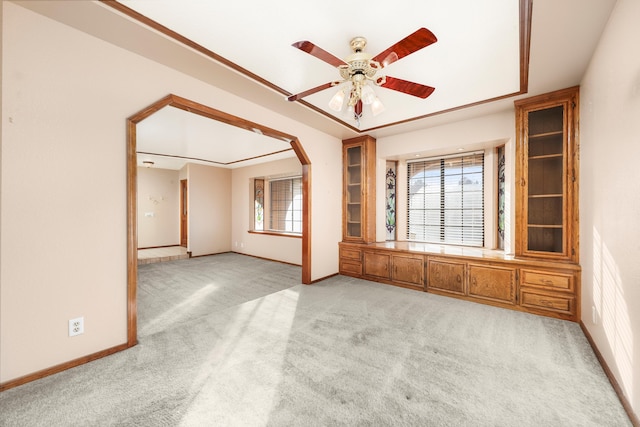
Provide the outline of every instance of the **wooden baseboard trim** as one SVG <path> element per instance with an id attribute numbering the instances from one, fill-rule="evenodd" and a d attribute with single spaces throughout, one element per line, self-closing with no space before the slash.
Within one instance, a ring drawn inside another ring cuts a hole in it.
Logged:
<path id="1" fill-rule="evenodd" d="M 198 258 L 212 256 L 224 254 L 231 253 L 231 251 L 225 251 L 223 252 L 211 253 L 199 255 L 192 255 L 192 252 L 188 252 L 190 258 Z"/>
<path id="2" fill-rule="evenodd" d="M 255 258 L 269 261 L 276 262 L 283 264 L 288 265 L 299 267 L 301 267 L 301 265 L 273 259 L 268 258 L 249 254 L 233 251 L 230 252 L 240 255 L 242 255 Z"/>
<path id="3" fill-rule="evenodd" d="M 176 244 L 172 245 L 168 245 L 156 246 L 144 247 L 140 247 L 136 248 L 139 250 L 154 249 L 166 248 L 175 247 L 179 247 L 182 245 Z M 183 245 L 182 247 L 184 247 Z"/>
<path id="4" fill-rule="evenodd" d="M 594 352 L 598 360 L 610 382 L 616 393 L 634 427 L 640 427 L 640 420 L 633 410 L 623 391 L 605 360 L 599 350 L 586 327 L 582 321 L 578 321 L 583 332 Z"/>
<path id="5" fill-rule="evenodd" d="M 330 275 L 311 281 L 309 284 L 314 284 L 330 278 L 339 275 L 339 273 L 335 273 Z"/>
<path id="6" fill-rule="evenodd" d="M 61 364 L 21 377 L 0 384 L 0 392 L 52 375 L 93 361 L 110 355 L 124 350 L 132 346 L 126 343 L 113 347 L 85 356 Z"/>

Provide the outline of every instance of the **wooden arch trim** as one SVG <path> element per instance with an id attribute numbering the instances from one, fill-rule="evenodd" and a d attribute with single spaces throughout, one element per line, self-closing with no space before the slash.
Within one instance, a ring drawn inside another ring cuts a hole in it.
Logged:
<path id="1" fill-rule="evenodd" d="M 311 162 L 297 137 L 279 131 L 172 94 L 170 94 L 131 116 L 127 120 L 127 252 L 127 345 L 131 347 L 137 344 L 137 277 L 138 273 L 137 256 L 137 144 L 136 124 L 168 105 L 177 108 L 253 132 L 259 132 L 266 136 L 286 141 L 290 143 L 302 166 L 303 221 L 302 226 L 302 276 L 301 280 L 303 284 L 311 284 Z"/>

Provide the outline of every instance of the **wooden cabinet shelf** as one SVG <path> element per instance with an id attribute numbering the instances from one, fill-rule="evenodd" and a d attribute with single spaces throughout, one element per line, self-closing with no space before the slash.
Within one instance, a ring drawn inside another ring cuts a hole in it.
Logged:
<path id="1" fill-rule="evenodd" d="M 537 138 L 543 138 L 552 136 L 563 135 L 563 131 L 562 130 L 558 130 L 558 131 L 547 132 L 538 134 L 530 134 L 529 137 L 530 139 Z"/>
<path id="2" fill-rule="evenodd" d="M 562 158 L 563 156 L 563 154 L 559 153 L 561 154 L 549 154 L 545 155 L 529 156 L 529 160 L 549 159 L 550 158 Z"/>

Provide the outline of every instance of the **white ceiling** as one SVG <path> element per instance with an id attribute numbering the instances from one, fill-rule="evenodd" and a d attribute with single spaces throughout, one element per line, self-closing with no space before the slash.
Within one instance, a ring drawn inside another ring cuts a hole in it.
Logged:
<path id="1" fill-rule="evenodd" d="M 528 81 L 523 94 L 508 96 L 520 92 L 520 3 L 525 0 L 410 0 L 354 2 L 327 0 L 322 2 L 237 0 L 221 2 L 198 0 L 122 0 L 118 3 L 145 15 L 136 19 L 105 3 L 68 1 L 23 1 L 21 5 L 216 86 L 339 138 L 347 138 L 366 133 L 379 138 L 513 108 L 513 100 L 579 84 L 616 0 L 533 0 Z M 422 27 L 426 27 L 437 36 L 437 42 L 386 67 L 383 74 L 435 87 L 435 92 L 424 100 L 383 88 L 375 89 L 387 109 L 375 118 L 365 110 L 359 129 L 352 118 L 334 114 L 327 105 L 335 89 L 328 89 L 291 104 L 284 97 L 340 78 L 337 70 L 330 65 L 291 46 L 295 41 L 306 40 L 342 59 L 350 53 L 349 42 L 353 36 L 365 36 L 368 41 L 366 51 L 374 55 Z M 167 110 L 142 121 L 163 128 L 145 130 L 155 141 L 138 139 L 138 147 L 166 147 L 168 142 L 159 140 L 157 135 L 191 135 L 193 144 L 208 144 L 221 150 L 205 154 L 212 160 L 223 163 L 254 157 L 245 149 L 249 145 L 264 147 L 249 140 L 260 136 L 246 130 L 232 129 L 233 135 L 223 134 L 230 126 L 216 121 L 214 130 L 201 128 L 208 135 L 197 137 L 183 127 L 192 125 L 186 113 Z M 177 156 L 194 157 L 187 153 L 205 153 L 183 142 Z M 237 144 L 210 144 L 221 140 L 245 141 Z M 157 23 L 173 31 L 173 35 L 158 30 Z M 232 152 L 233 147 L 244 147 L 237 153 Z M 482 101 L 500 97 L 505 99 L 488 102 Z M 248 163 L 241 162 L 228 165 L 243 166 Z M 184 40 L 193 45 L 186 48 Z"/>
<path id="2" fill-rule="evenodd" d="M 365 130 L 518 92 L 520 88 L 520 13 L 518 0 L 408 0 L 395 1 L 391 7 L 387 1 L 371 0 L 367 3 L 326 0 L 320 3 L 295 0 L 263 1 L 223 1 L 121 0 L 122 4 L 159 23 L 291 94 L 297 93 L 340 78 L 338 71 L 332 66 L 291 46 L 295 41 L 308 40 L 342 60 L 351 53 L 349 42 L 354 36 L 363 36 L 369 41 L 365 50 L 374 56 L 422 27 L 431 30 L 437 38 L 437 42 L 390 65 L 379 73 L 435 87 L 435 91 L 427 100 L 383 88 L 376 88 L 376 93 L 387 109 L 375 118 L 366 108 L 359 127 L 345 111 L 337 113 L 328 108 L 328 104 L 336 89 L 328 89 L 307 97 L 305 101 L 351 126 Z"/>
<path id="3" fill-rule="evenodd" d="M 263 135 L 257 131 L 252 132 L 171 106 L 166 106 L 137 124 L 136 129 L 136 137 L 139 166 L 144 166 L 143 161 L 154 161 L 153 167 L 164 169 L 181 169 L 187 162 L 227 168 L 246 166 L 266 161 L 270 161 L 296 156 L 289 142 Z"/>

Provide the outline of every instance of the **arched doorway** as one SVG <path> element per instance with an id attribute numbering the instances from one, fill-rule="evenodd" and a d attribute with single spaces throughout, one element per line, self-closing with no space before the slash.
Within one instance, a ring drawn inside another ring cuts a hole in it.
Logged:
<path id="1" fill-rule="evenodd" d="M 311 163 L 300 142 L 296 137 L 189 100 L 170 94 L 135 114 L 127 119 L 127 294 L 127 346 L 134 346 L 137 342 L 137 202 L 137 150 L 136 127 L 138 123 L 163 108 L 169 106 L 177 108 L 253 132 L 259 131 L 266 136 L 289 142 L 302 166 L 302 263 L 302 284 L 311 284 L 311 245 L 310 226 L 311 218 L 310 214 L 311 200 L 310 187 Z"/>

